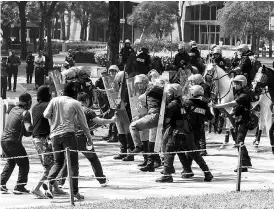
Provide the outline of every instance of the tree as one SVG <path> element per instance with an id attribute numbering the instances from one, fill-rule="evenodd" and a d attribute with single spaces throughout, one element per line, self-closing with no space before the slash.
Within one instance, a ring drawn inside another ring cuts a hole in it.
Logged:
<path id="1" fill-rule="evenodd" d="M 100 22 L 102 18 L 107 18 L 106 13 L 107 9 L 107 5 L 105 2 L 101 1 L 80 1 L 78 2 L 76 1 L 71 3 L 71 10 L 73 11 L 75 18 L 79 21 L 81 26 L 80 37 L 81 40 L 86 40 L 87 38 L 87 27 L 92 23 L 96 23 Z"/>
<path id="2" fill-rule="evenodd" d="M 173 23 L 175 22 L 176 18 L 176 14 L 174 10 L 170 9 L 170 7 L 168 7 L 169 3 L 165 2 L 142 2 L 135 8 L 132 14 L 127 17 L 128 22 L 132 25 L 132 24 L 136 26 L 142 30 L 142 34 L 140 39 L 142 38 L 143 34 L 153 34 L 158 39 L 162 39 L 164 35 L 167 35 L 171 33 L 174 28 L 173 27 Z"/>
<path id="3" fill-rule="evenodd" d="M 41 15 L 41 23 L 40 30 L 39 45 L 42 50 L 44 47 L 44 27 L 46 22 L 47 24 L 47 46 L 48 56 L 51 62 L 49 66 L 51 69 L 53 66 L 52 48 L 51 39 L 51 27 L 52 21 L 51 21 L 55 7 L 58 2 L 56 1 L 46 1 L 42 2 L 39 2 L 42 14 Z"/>
<path id="4" fill-rule="evenodd" d="M 236 35 L 240 37 L 242 41 L 246 35 L 253 35 L 252 41 L 252 45 L 251 49 L 258 54 L 258 45 L 260 38 L 265 36 L 268 29 L 267 25 L 270 13 L 272 11 L 271 8 L 273 8 L 274 2 L 263 2 L 259 1 L 255 2 L 255 1 L 250 2 L 244 1 L 241 2 L 239 1 L 229 2 L 225 2 L 223 8 L 218 11 L 218 20 L 221 26 L 221 36 L 226 37 L 230 35 Z"/>
<path id="5" fill-rule="evenodd" d="M 27 55 L 27 51 L 26 38 L 26 9 L 27 1 L 18 1 L 20 2 L 16 2 L 19 8 L 19 13 L 21 25 L 21 59 L 25 60 Z"/>
<path id="6" fill-rule="evenodd" d="M 109 37 L 108 43 L 109 51 L 109 58 L 108 56 L 109 65 L 117 65 L 118 63 L 119 45 L 120 35 L 119 37 L 120 27 L 120 18 L 119 14 L 120 2 L 116 1 L 109 1 L 109 13 L 108 11 L 109 17 L 109 25 L 108 23 Z"/>
<path id="7" fill-rule="evenodd" d="M 9 47 L 7 43 L 8 42 L 8 38 L 11 36 L 10 31 L 10 25 L 13 23 L 19 23 L 20 19 L 19 18 L 19 10 L 17 4 L 14 2 L 8 1 L 4 1 L 2 2 L 1 3 L 1 28 L 3 32 L 3 44 L 6 49 Z"/>

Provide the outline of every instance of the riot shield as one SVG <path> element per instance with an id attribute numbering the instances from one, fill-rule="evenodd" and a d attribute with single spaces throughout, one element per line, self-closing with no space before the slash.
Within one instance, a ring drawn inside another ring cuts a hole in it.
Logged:
<path id="1" fill-rule="evenodd" d="M 56 91 L 57 96 L 63 95 L 62 94 L 62 93 L 64 89 L 64 85 L 65 83 L 63 79 L 60 71 L 58 70 L 51 70 L 53 71 L 49 71 L 49 75 L 53 81 Z"/>
<path id="2" fill-rule="evenodd" d="M 117 110 L 116 114 L 118 118 L 118 120 L 116 123 L 117 129 L 119 134 L 126 134 L 131 132 L 129 132 L 129 128 L 130 122 L 124 105 L 121 105 L 120 109 L 117 109 L 120 102 L 120 99 L 118 98 L 119 90 L 114 89 L 114 80 L 115 76 L 104 76 L 102 78 L 105 88 L 108 99 L 109 100 L 110 108 L 113 109 Z"/>
<path id="3" fill-rule="evenodd" d="M 160 152 L 161 148 L 162 141 L 163 135 L 163 128 L 165 112 L 166 105 L 167 89 L 167 88 L 169 84 L 165 84 L 163 95 L 162 99 L 160 112 L 158 125 L 156 135 L 155 145 L 154 150 L 156 152 Z M 161 151 L 164 152 L 164 150 Z"/>
<path id="4" fill-rule="evenodd" d="M 118 104 L 118 97 L 119 91 L 118 91 L 113 88 L 114 86 L 114 80 L 115 76 L 106 76 L 102 77 L 102 78 L 105 88 L 106 92 L 109 102 L 111 110 L 112 109 L 116 109 Z"/>
<path id="5" fill-rule="evenodd" d="M 133 118 L 137 116 L 141 117 L 147 114 L 148 111 L 146 105 L 145 101 L 139 99 L 139 96 L 145 93 L 146 89 L 141 89 L 137 87 L 139 86 L 134 86 L 134 83 L 135 77 L 131 78 L 129 78 L 126 80 L 127 84 L 129 98 L 131 111 L 132 115 Z"/>
<path id="6" fill-rule="evenodd" d="M 137 86 L 134 85 L 135 76 L 131 78 L 129 78 L 126 80 L 127 84 L 129 99 L 130 103 L 130 107 L 132 115 L 133 120 L 138 119 L 146 115 L 148 111 L 145 100 L 139 99 L 139 96 L 145 93 L 146 89 L 141 89 Z M 145 131 L 140 131 L 141 142 L 142 141 L 147 141 L 149 137 L 149 130 L 143 130 Z"/>

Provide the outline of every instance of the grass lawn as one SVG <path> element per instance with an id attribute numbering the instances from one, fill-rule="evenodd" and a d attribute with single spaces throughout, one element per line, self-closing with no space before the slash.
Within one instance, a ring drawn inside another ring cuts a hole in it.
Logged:
<path id="1" fill-rule="evenodd" d="M 90 208 L 95 209 L 103 209 L 107 208 L 116 209 L 141 209 L 145 208 L 156 209 L 166 209 L 173 208 L 188 209 L 192 208 L 195 209 L 213 209 L 215 208 L 222 209 L 274 209 L 274 190 L 260 190 L 254 191 L 250 191 L 232 192 L 220 194 L 213 194 L 198 196 L 183 196 L 164 198 L 137 199 L 114 200 L 97 203 L 88 203 L 78 204 L 74 207 L 66 206 L 58 206 L 59 209 L 69 208 L 80 209 L 86 209 Z M 33 209 L 47 209 L 52 208 L 52 206 L 44 207 L 30 207 Z"/>

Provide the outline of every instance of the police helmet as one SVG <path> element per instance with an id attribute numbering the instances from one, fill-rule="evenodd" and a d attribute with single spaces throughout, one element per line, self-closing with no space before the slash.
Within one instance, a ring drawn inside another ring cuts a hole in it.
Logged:
<path id="1" fill-rule="evenodd" d="M 138 84 L 139 83 L 148 84 L 149 81 L 147 76 L 144 74 L 138 74 L 140 75 L 136 75 L 134 81 L 134 85 Z"/>
<path id="2" fill-rule="evenodd" d="M 215 47 L 213 50 L 213 54 L 222 54 L 221 49 L 220 47 Z"/>
<path id="3" fill-rule="evenodd" d="M 195 85 L 190 88 L 190 93 L 192 97 L 204 96 L 204 90 L 202 86 L 198 85 Z"/>
<path id="4" fill-rule="evenodd" d="M 212 51 L 214 51 L 212 50 L 218 46 L 215 44 L 213 44 L 210 46 L 210 50 Z"/>
<path id="5" fill-rule="evenodd" d="M 128 43 L 130 44 L 131 43 L 129 39 L 126 39 L 125 42 L 125 44 Z"/>
<path id="6" fill-rule="evenodd" d="M 247 44 L 242 44 L 238 46 L 237 49 L 239 51 L 245 52 L 249 50 L 249 49 Z"/>
<path id="7" fill-rule="evenodd" d="M 180 84 L 174 83 L 173 84 L 169 84 L 167 88 L 167 95 L 169 96 L 173 96 L 175 98 L 182 96 L 182 86 Z"/>
<path id="8" fill-rule="evenodd" d="M 193 74 L 195 75 L 191 75 L 188 79 L 190 81 L 194 81 L 196 85 L 197 84 L 198 85 L 202 83 L 205 83 L 203 76 L 200 74 Z"/>
<path id="9" fill-rule="evenodd" d="M 192 41 L 190 42 L 191 48 L 196 48 L 197 47 L 197 43 L 194 41 Z"/>
<path id="10" fill-rule="evenodd" d="M 149 72 L 147 75 L 150 81 L 151 80 L 152 81 L 159 78 L 160 76 L 160 74 L 158 73 L 159 72 L 154 69 L 153 69 L 150 71 Z"/>
<path id="11" fill-rule="evenodd" d="M 112 70 L 117 71 L 118 73 L 119 69 L 117 65 L 112 65 L 109 67 L 109 71 Z"/>
<path id="12" fill-rule="evenodd" d="M 245 87 L 247 84 L 247 78 L 243 75 L 238 75 L 231 81 L 234 82 L 241 82 L 242 83 L 242 87 Z"/>

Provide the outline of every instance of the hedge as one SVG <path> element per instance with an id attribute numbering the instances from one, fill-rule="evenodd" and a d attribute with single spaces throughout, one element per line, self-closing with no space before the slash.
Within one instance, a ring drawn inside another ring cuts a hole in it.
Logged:
<path id="1" fill-rule="evenodd" d="M 95 63 L 94 54 L 94 52 L 84 51 L 74 51 L 75 58 L 75 62 L 78 63 Z"/>

